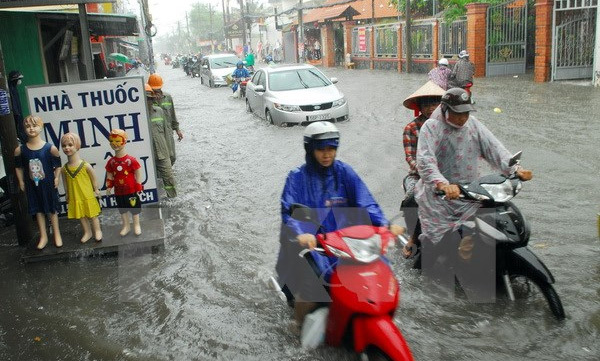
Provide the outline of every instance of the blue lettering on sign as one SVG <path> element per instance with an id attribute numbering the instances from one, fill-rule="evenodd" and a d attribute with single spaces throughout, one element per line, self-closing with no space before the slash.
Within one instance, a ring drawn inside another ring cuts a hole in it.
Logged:
<path id="1" fill-rule="evenodd" d="M 127 142 L 137 142 L 145 140 L 141 136 L 140 125 L 139 127 L 140 112 L 135 113 L 108 115 L 101 119 L 94 117 L 83 119 L 61 120 L 57 128 L 49 123 L 44 124 L 45 135 L 47 140 L 59 148 L 60 148 L 60 138 L 66 133 L 72 131 L 77 133 L 81 139 L 81 148 L 95 147 L 100 146 L 98 139 L 101 138 L 108 139 L 111 129 L 118 128 L 126 131 L 131 130 L 134 136 Z M 91 129 L 85 127 L 86 124 L 91 125 Z"/>
<path id="2" fill-rule="evenodd" d="M 68 109 L 73 109 L 69 96 L 63 91 L 61 92 L 64 94 L 58 95 L 54 95 L 44 96 L 41 98 L 34 97 L 34 105 L 35 113 L 44 112 L 49 112 Z"/>

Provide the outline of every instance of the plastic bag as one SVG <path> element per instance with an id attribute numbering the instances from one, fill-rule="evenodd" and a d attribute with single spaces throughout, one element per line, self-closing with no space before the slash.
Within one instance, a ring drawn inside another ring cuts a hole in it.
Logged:
<path id="1" fill-rule="evenodd" d="M 302 348 L 313 349 L 324 343 L 327 320 L 329 308 L 325 307 L 321 307 L 307 315 L 304 320 L 302 327 L 301 339 Z"/>

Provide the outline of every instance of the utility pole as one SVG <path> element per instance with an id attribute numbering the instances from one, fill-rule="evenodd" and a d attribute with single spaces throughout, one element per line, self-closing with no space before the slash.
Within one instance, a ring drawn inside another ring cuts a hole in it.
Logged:
<path id="1" fill-rule="evenodd" d="M 223 29 L 225 40 L 226 47 L 229 47 L 228 36 L 227 38 L 227 33 L 225 30 L 228 24 L 226 20 L 226 19 L 225 0 L 222 0 L 223 24 L 224 28 Z"/>
<path id="2" fill-rule="evenodd" d="M 406 0 L 406 10 L 405 19 L 406 17 L 405 26 L 405 41 L 404 41 L 406 48 L 406 72 L 409 73 L 411 72 L 412 52 L 411 24 L 410 7 L 410 0 Z"/>
<path id="3" fill-rule="evenodd" d="M 28 214 L 28 209 L 25 194 L 19 190 L 15 172 L 14 151 L 19 144 L 16 135 L 16 128 L 13 113 L 3 114 L 0 111 L 0 143 L 3 160 L 8 182 L 8 188 L 14 213 L 14 217 L 18 243 L 21 246 L 27 246 L 32 242 L 33 238 L 32 228 L 34 228 L 32 219 Z M 5 92 L 6 100 L 10 102 L 8 95 L 10 93 L 8 88 L 3 56 L 0 43 L 0 92 Z"/>
<path id="4" fill-rule="evenodd" d="M 245 16 L 244 11 L 244 7 L 243 0 L 239 0 L 241 17 L 242 21 L 242 26 L 243 30 L 242 35 L 242 43 L 243 41 L 242 47 L 243 47 L 247 44 L 246 39 L 246 32 L 247 28 Z"/>
<path id="5" fill-rule="evenodd" d="M 84 65 L 85 70 L 85 74 L 86 80 L 91 80 L 95 79 L 90 40 L 89 27 L 86 9 L 86 4 L 78 4 L 80 25 L 80 30 L 82 49 L 82 61 Z"/>
<path id="6" fill-rule="evenodd" d="M 304 62 L 304 53 L 305 51 L 304 46 L 304 42 L 303 15 L 303 1 L 299 0 L 298 7 L 298 49 L 302 49 L 302 53 L 301 55 L 299 50 L 298 53 L 298 62 L 300 63 Z"/>
<path id="7" fill-rule="evenodd" d="M 247 22 L 248 24 L 248 51 L 250 51 L 251 45 L 252 22 L 253 24 L 252 20 L 251 20 Z M 250 6 L 249 8 L 250 2 L 252 0 L 247 0 L 246 5 L 246 17 L 249 18 L 250 14 Z"/>
<path id="8" fill-rule="evenodd" d="M 211 45 L 211 53 L 214 53 L 213 34 L 213 16 L 212 5 L 213 4 L 209 3 L 209 10 L 210 28 L 209 37 Z"/>
<path id="9" fill-rule="evenodd" d="M 593 73 L 593 83 L 595 87 L 600 87 L 600 4 L 598 7 L 597 5 L 596 24 L 595 49 Z"/>
<path id="10" fill-rule="evenodd" d="M 152 30 L 153 26 L 151 20 L 151 16 L 149 12 L 148 4 L 147 0 L 138 0 L 140 4 L 141 10 L 141 18 L 146 40 L 146 42 L 148 45 L 149 69 L 151 74 L 155 72 L 154 57 L 153 53 L 152 38 L 153 37 Z"/>
<path id="11" fill-rule="evenodd" d="M 371 0 L 371 12 L 372 10 L 371 23 L 373 27 L 375 24 L 375 8 L 374 1 L 376 0 Z M 374 31 L 374 29 L 371 30 Z"/>

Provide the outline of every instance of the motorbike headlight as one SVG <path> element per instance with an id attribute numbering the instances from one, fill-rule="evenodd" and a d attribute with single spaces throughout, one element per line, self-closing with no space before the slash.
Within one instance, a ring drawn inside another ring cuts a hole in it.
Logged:
<path id="1" fill-rule="evenodd" d="M 279 110 L 289 112 L 301 111 L 301 110 L 300 106 L 296 105 L 288 105 L 276 103 L 273 103 L 274 107 Z"/>
<path id="2" fill-rule="evenodd" d="M 350 249 L 355 259 L 361 262 L 365 263 L 369 263 L 374 261 L 380 257 L 382 246 L 382 242 L 381 238 L 379 234 L 376 234 L 371 237 L 366 239 L 358 239 L 347 237 L 343 237 L 343 239 Z"/>
<path id="3" fill-rule="evenodd" d="M 480 184 L 493 198 L 497 202 L 506 202 L 514 197 L 513 187 L 510 181 L 508 179 L 502 183 L 498 184 Z"/>
<path id="4" fill-rule="evenodd" d="M 337 100 L 332 103 L 332 107 L 338 107 L 344 105 L 346 102 L 346 100 L 343 96 L 342 98 Z"/>

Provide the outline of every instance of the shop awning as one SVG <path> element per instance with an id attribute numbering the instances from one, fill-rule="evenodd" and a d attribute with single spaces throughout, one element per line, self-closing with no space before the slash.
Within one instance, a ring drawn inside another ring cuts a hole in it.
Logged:
<path id="1" fill-rule="evenodd" d="M 87 14 L 91 36 L 137 36 L 139 32 L 137 24 L 137 20 L 134 16 L 130 16 L 117 14 Z M 55 21 L 62 24 L 71 21 L 78 23 L 79 21 L 79 17 L 78 13 L 62 12 L 40 12 L 35 15 L 39 18 L 37 19 L 53 22 Z"/>
<path id="2" fill-rule="evenodd" d="M 315 9 L 310 11 L 308 14 L 303 17 L 303 21 L 307 23 L 310 22 L 323 22 L 326 20 L 342 19 L 343 20 L 347 19 L 351 19 L 355 16 L 361 14 L 351 6 L 346 4 L 331 7 Z"/>

